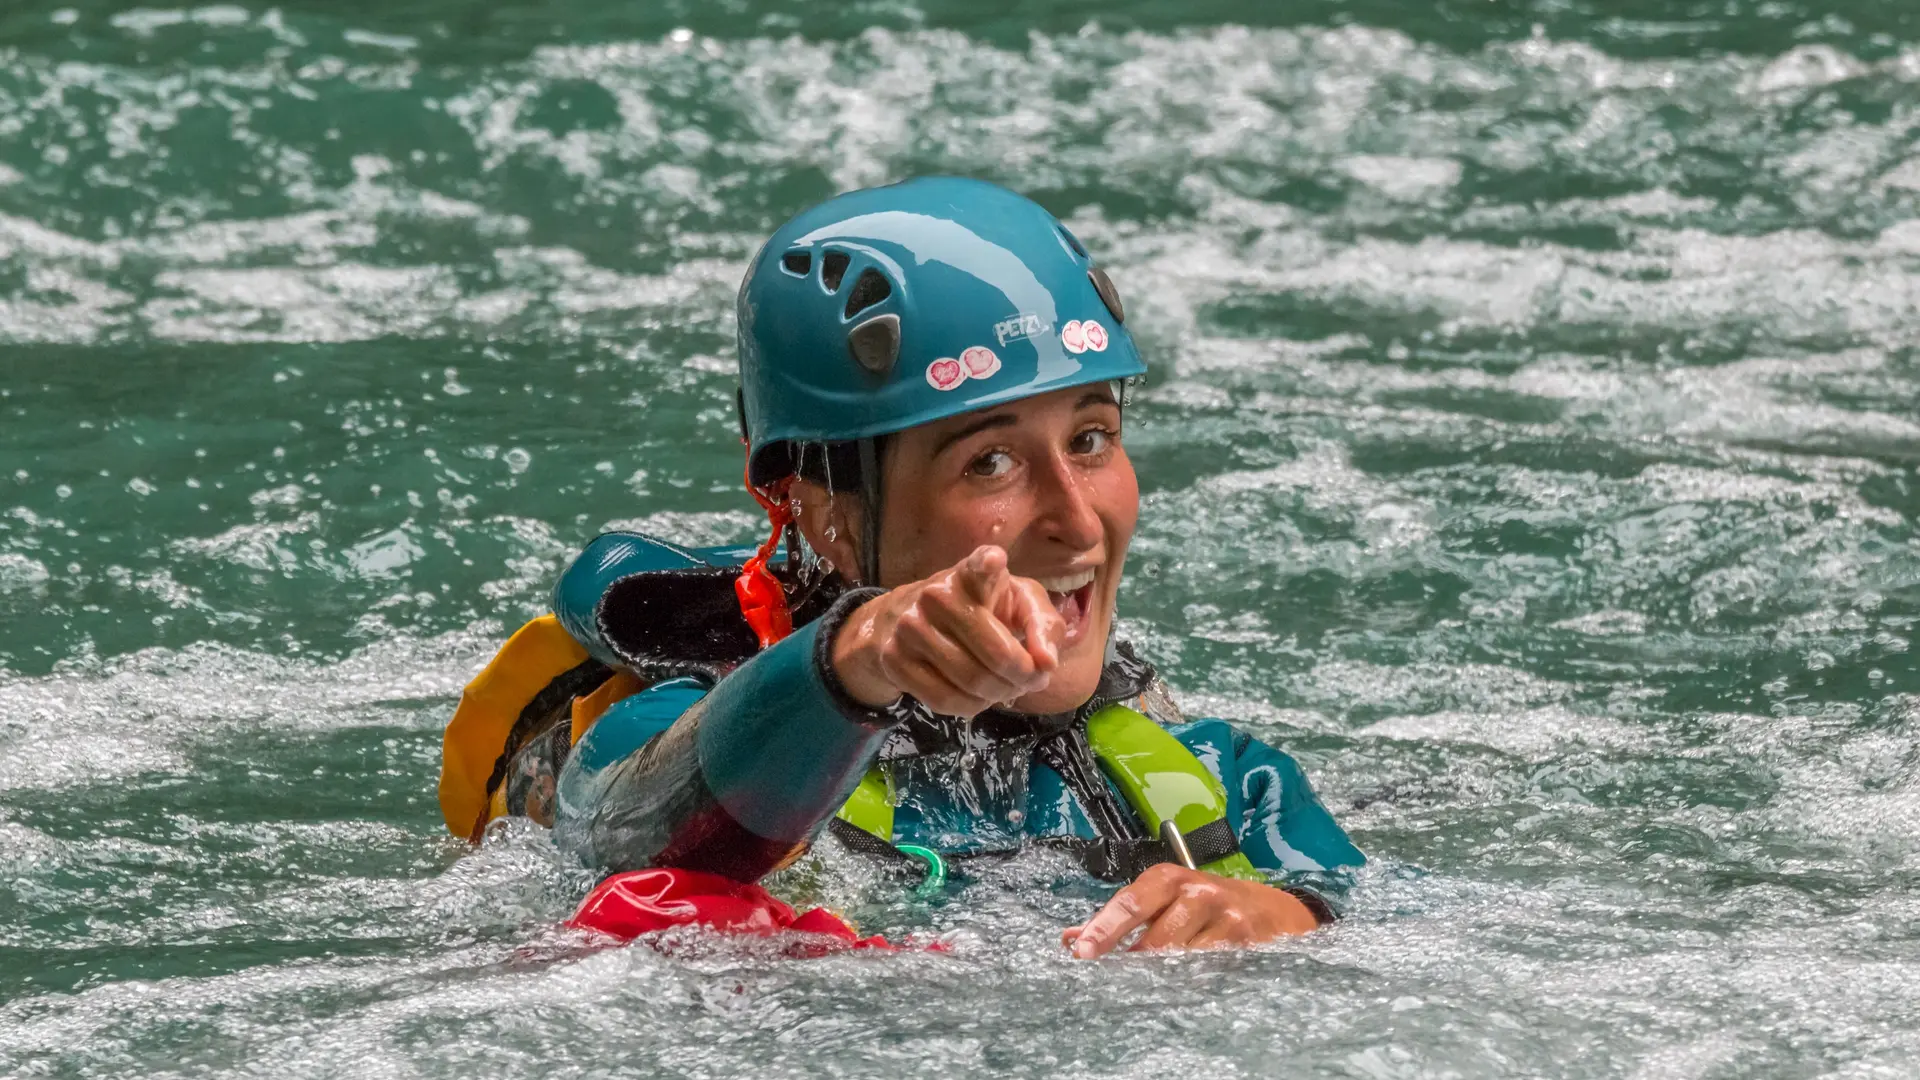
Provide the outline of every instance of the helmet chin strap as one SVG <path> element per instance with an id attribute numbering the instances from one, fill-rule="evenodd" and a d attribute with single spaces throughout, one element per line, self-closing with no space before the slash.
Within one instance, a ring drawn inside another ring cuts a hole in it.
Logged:
<path id="1" fill-rule="evenodd" d="M 862 536 L 859 553 L 860 561 L 860 584 L 868 586 L 880 586 L 879 536 L 882 513 L 880 465 L 876 438 L 869 437 L 858 440 L 858 450 L 863 501 Z"/>

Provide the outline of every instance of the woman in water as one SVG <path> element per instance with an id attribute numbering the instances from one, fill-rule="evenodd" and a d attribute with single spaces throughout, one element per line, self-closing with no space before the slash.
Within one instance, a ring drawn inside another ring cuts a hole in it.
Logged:
<path id="1" fill-rule="evenodd" d="M 952 862 L 1045 844 L 1067 849 L 1096 877 L 1129 883 L 1087 922 L 1062 934 L 1077 957 L 1105 954 L 1140 930 L 1135 949 L 1249 944 L 1310 930 L 1335 916 L 1318 886 L 1364 861 L 1286 755 L 1218 720 L 1184 721 L 1147 664 L 1114 637 L 1115 605 L 1140 498 L 1121 432 L 1128 385 L 1143 373 L 1118 294 L 1075 237 L 1039 205 L 989 183 L 928 179 L 849 193 L 804 212 L 770 238 L 750 267 L 738 298 L 742 419 L 749 488 L 773 518 L 773 534 L 757 553 L 688 550 L 635 533 L 600 536 L 567 570 L 555 591 L 555 614 L 525 626 L 469 689 L 448 731 L 440 800 L 453 831 L 476 839 L 493 818 L 522 814 L 553 826 L 557 842 L 608 871 L 677 866 L 752 881 L 790 861 L 827 832 L 857 850 L 943 878 Z"/>

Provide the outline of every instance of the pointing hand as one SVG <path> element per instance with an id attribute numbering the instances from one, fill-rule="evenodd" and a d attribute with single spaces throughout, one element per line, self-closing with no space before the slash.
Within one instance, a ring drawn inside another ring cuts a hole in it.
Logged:
<path id="1" fill-rule="evenodd" d="M 1038 582 L 1010 574 L 1005 550 L 985 544 L 949 569 L 893 590 L 862 605 L 843 625 L 833 643 L 832 661 L 840 681 L 854 699 L 878 708 L 908 694 L 940 714 L 967 717 L 1043 689 L 1057 665 L 1066 625 Z"/>

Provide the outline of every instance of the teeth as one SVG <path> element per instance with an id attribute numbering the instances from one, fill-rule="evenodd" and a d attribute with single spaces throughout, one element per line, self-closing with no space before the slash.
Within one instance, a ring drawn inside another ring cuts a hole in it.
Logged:
<path id="1" fill-rule="evenodd" d="M 1089 569 L 1076 574 L 1060 577 L 1038 577 L 1034 579 L 1046 590 L 1051 593 L 1071 593 L 1091 583 L 1095 577 L 1095 570 Z"/>

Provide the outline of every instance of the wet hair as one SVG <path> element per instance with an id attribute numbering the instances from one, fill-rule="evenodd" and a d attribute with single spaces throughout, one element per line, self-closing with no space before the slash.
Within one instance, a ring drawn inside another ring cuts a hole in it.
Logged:
<path id="1" fill-rule="evenodd" d="M 792 460 L 792 474 L 800 479 L 821 485 L 832 495 L 854 495 L 859 499 L 861 528 L 857 546 L 860 563 L 860 580 L 865 584 L 877 584 L 879 580 L 879 538 L 882 509 L 881 465 L 891 436 L 883 435 L 869 439 L 797 444 L 788 451 Z"/>
<path id="2" fill-rule="evenodd" d="M 793 461 L 792 474 L 803 480 L 820 485 L 835 494 L 865 494 L 868 479 L 864 474 L 859 439 L 835 442 L 799 444 L 789 451 Z M 874 460 L 884 460 L 886 447 L 892 436 L 875 437 Z"/>

